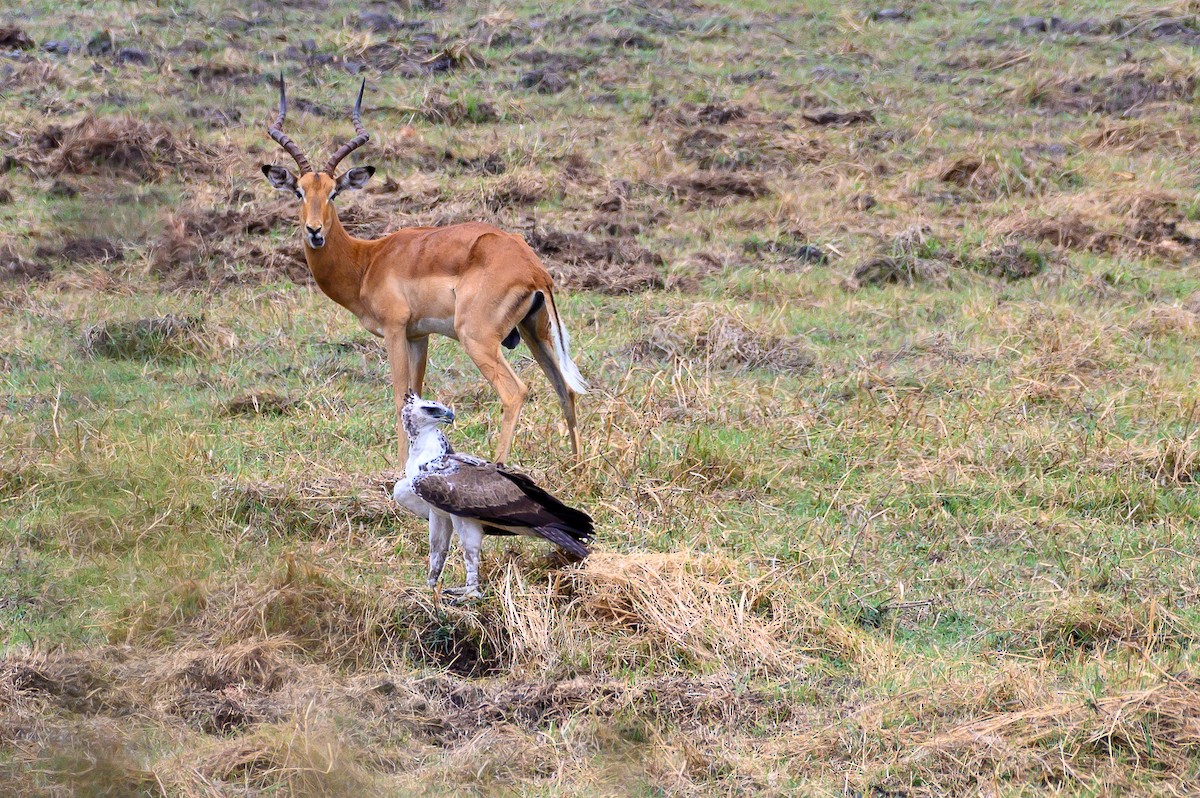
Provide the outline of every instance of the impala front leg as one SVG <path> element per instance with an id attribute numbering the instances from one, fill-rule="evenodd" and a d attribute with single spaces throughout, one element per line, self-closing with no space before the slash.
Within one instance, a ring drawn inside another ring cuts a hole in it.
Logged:
<path id="1" fill-rule="evenodd" d="M 401 419 L 406 395 L 410 388 L 410 375 L 407 338 L 404 328 L 388 330 L 385 334 L 384 341 L 388 354 L 393 386 L 399 451 L 401 464 L 406 460 L 409 441 Z"/>

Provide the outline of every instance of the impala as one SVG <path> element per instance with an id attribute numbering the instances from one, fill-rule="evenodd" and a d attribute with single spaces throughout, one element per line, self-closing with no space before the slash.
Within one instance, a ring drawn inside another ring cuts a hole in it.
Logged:
<path id="1" fill-rule="evenodd" d="M 376 169 L 361 165 L 336 176 L 339 162 L 370 139 L 360 120 L 365 79 L 353 108 L 352 119 L 357 135 L 334 152 L 321 171 L 314 171 L 302 151 L 281 129 L 286 113 L 286 93 L 281 75 L 278 117 L 267 132 L 297 162 L 299 175 L 277 165 L 262 165 L 263 174 L 275 189 L 293 194 L 299 201 L 305 258 L 316 283 L 329 298 L 352 312 L 367 330 L 383 339 L 390 364 L 402 462 L 405 457 L 403 427 L 400 419 L 408 389 L 420 396 L 426 369 L 429 334 L 437 333 L 458 340 L 487 381 L 495 388 L 503 408 L 495 460 L 506 460 L 528 389 L 501 353 L 502 344 L 512 349 L 522 339 L 553 386 L 565 417 L 573 453 L 578 458 L 580 447 L 576 423 L 576 397 L 588 389 L 569 353 L 569 338 L 554 304 L 553 279 L 523 238 L 482 222 L 402 229 L 372 241 L 350 237 L 339 221 L 333 200 L 342 191 L 363 188 Z"/>

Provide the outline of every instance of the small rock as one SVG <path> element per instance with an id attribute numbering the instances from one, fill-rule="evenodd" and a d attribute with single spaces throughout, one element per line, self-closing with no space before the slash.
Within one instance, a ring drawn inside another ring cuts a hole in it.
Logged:
<path id="1" fill-rule="evenodd" d="M 909 12 L 903 9 L 887 8 L 880 9 L 872 13 L 872 18 L 876 21 L 907 21 L 911 19 Z"/>
<path id="2" fill-rule="evenodd" d="M 56 179 L 47 192 L 50 196 L 64 198 L 69 198 L 77 196 L 79 192 L 75 186 L 67 182 L 60 179 Z"/>
<path id="3" fill-rule="evenodd" d="M 559 73 L 552 70 L 537 69 L 527 72 L 521 76 L 519 82 L 522 87 L 534 89 L 540 94 L 555 94 L 561 92 L 569 86 L 569 81 Z"/>
<path id="4" fill-rule="evenodd" d="M 66 56 L 79 47 L 78 43 L 70 40 L 52 40 L 44 43 L 42 46 L 43 51 L 55 55 L 62 56 Z"/>
<path id="5" fill-rule="evenodd" d="M 110 31 L 105 30 L 97 32 L 89 41 L 86 50 L 88 55 L 95 56 L 107 55 L 112 52 L 115 46 L 115 39 Z"/>
<path id="6" fill-rule="evenodd" d="M 122 48 L 117 53 L 115 57 L 117 62 L 145 66 L 151 63 L 150 56 L 143 50 L 136 48 Z"/>
<path id="7" fill-rule="evenodd" d="M 1022 33 L 1043 33 L 1048 31 L 1050 27 L 1050 23 L 1043 17 L 1037 16 L 1025 16 L 1014 19 L 1012 24 Z"/>
<path id="8" fill-rule="evenodd" d="M 360 15 L 358 25 L 360 29 L 383 33 L 394 31 L 399 29 L 401 25 L 400 21 L 392 15 L 387 13 L 378 13 L 368 12 Z"/>

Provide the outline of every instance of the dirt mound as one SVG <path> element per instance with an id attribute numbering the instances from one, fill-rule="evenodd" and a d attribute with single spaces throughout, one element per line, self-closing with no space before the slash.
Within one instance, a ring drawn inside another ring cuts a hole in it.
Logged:
<path id="1" fill-rule="evenodd" d="M 752 237 L 744 241 L 742 245 L 743 252 L 768 260 L 816 264 L 822 265 L 828 263 L 829 259 L 828 253 L 816 246 L 807 242 L 802 234 L 793 234 L 771 239 Z"/>
<path id="2" fill-rule="evenodd" d="M 819 163 L 827 156 L 828 147 L 816 139 L 770 129 L 743 130 L 731 133 L 706 127 L 684 132 L 677 141 L 676 149 L 680 156 L 693 161 L 703 170 L 748 170 L 788 172 L 801 165 Z"/>
<path id="3" fill-rule="evenodd" d="M 861 110 L 845 112 L 827 110 L 817 112 L 801 114 L 803 118 L 811 124 L 819 126 L 837 126 L 842 127 L 863 124 L 875 123 L 874 113 L 869 110 Z"/>
<path id="4" fill-rule="evenodd" d="M 34 262 L 22 257 L 10 249 L 6 248 L 0 248 L 0 282 L 17 282 L 40 281 L 50 278 L 51 268 L 43 262 Z"/>
<path id="5" fill-rule="evenodd" d="M 1009 234 L 1025 240 L 1045 242 L 1061 248 L 1095 252 L 1149 254 L 1180 258 L 1200 252 L 1200 232 L 1190 220 L 1187 201 L 1170 192 L 1136 190 L 1080 197 L 1068 195 L 1055 198 L 1043 206 L 1039 215 L 1032 218 L 1016 218 L 1008 224 Z"/>
<path id="6" fill-rule="evenodd" d="M 124 259 L 124 252 L 118 244 L 108 239 L 100 237 L 69 238 L 57 247 L 46 245 L 39 246 L 35 251 L 35 255 L 42 258 L 57 258 L 70 263 L 90 263 L 112 261 L 120 261 Z"/>
<path id="7" fill-rule="evenodd" d="M 484 202 L 491 211 L 498 211 L 506 207 L 536 204 L 547 197 L 550 192 L 550 182 L 539 172 L 532 170 L 520 170 L 508 172 L 490 183 L 484 188 Z"/>
<path id="8" fill-rule="evenodd" d="M 78 715 L 92 715 L 105 710 L 121 709 L 129 701 L 115 686 L 108 663 L 88 656 L 70 655 L 36 655 L 26 658 L 7 659 L 0 663 L 0 683 L 6 692 L 39 698 Z"/>
<path id="9" fill-rule="evenodd" d="M 918 225 L 905 229 L 893 238 L 886 254 L 866 259 L 857 266 L 845 285 L 850 291 L 871 285 L 902 285 L 911 286 L 920 283 L 945 284 L 950 278 L 950 270 L 956 260 L 947 254 L 939 241 L 928 227 Z"/>
<path id="10" fill-rule="evenodd" d="M 767 196 L 771 192 L 765 180 L 757 175 L 748 175 L 738 172 L 709 170 L 677 175 L 667 181 L 669 187 L 675 196 L 692 205 L 719 205 Z"/>
<path id="11" fill-rule="evenodd" d="M 452 126 L 460 126 L 464 124 L 485 124 L 498 121 L 502 116 L 493 103 L 472 97 L 458 97 L 448 98 L 439 94 L 433 94 L 426 97 L 417 111 L 430 123 Z"/>
<path id="12" fill-rule="evenodd" d="M 26 50 L 33 49 L 36 45 L 33 39 L 22 29 L 12 26 L 0 26 L 0 49 L 9 50 Z"/>
<path id="13" fill-rule="evenodd" d="M 1006 245 L 988 250 L 969 260 L 970 267 L 994 277 L 1010 281 L 1026 279 L 1041 273 L 1046 268 L 1047 258 L 1043 253 L 1030 247 L 1013 244 Z"/>
<path id="14" fill-rule="evenodd" d="M 1186 101 L 1193 97 L 1197 83 L 1196 77 L 1184 71 L 1149 72 L 1139 65 L 1129 63 L 1104 74 L 1079 78 L 1057 77 L 1022 89 L 1020 94 L 1027 103 L 1055 111 L 1073 113 L 1104 113 L 1125 116 L 1136 116 L 1157 103 Z"/>
<path id="15" fill-rule="evenodd" d="M 152 180 L 179 169 L 206 170 L 214 156 L 194 142 L 179 138 L 161 124 L 144 122 L 130 117 L 101 117 L 89 116 L 67 129 L 51 125 L 39 134 L 33 144 L 33 159 L 56 173 L 87 174 L 113 174 Z"/>
<path id="16" fill-rule="evenodd" d="M 590 236 L 551 229 L 535 230 L 525 232 L 525 239 L 539 255 L 547 260 L 547 265 L 557 281 L 565 286 L 611 294 L 624 294 L 664 287 L 664 278 L 659 270 L 664 262 L 661 256 L 642 246 L 630 237 L 615 237 L 595 238 Z"/>
<path id="17" fill-rule="evenodd" d="M 162 233 L 151 243 L 151 272 L 168 281 L 176 288 L 230 285 L 252 282 L 268 282 L 286 278 L 301 285 L 311 282 L 311 276 L 301 247 L 294 240 L 277 243 L 267 234 L 295 223 L 295 210 L 289 202 L 277 201 L 224 209 L 187 206 L 164 220 Z M 347 228 L 375 227 L 381 223 L 378 218 L 345 211 Z"/>

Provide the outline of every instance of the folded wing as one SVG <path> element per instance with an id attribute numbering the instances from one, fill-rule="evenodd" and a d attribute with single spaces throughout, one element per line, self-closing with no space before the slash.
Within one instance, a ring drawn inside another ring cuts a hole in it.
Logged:
<path id="1" fill-rule="evenodd" d="M 593 520 L 584 512 L 566 505 L 537 485 L 526 475 L 474 458 L 451 455 L 427 466 L 412 482 L 414 492 L 431 505 L 451 515 L 475 519 L 498 532 L 504 531 L 531 534 L 550 541 L 579 558 L 586 558 L 593 533 Z"/>

